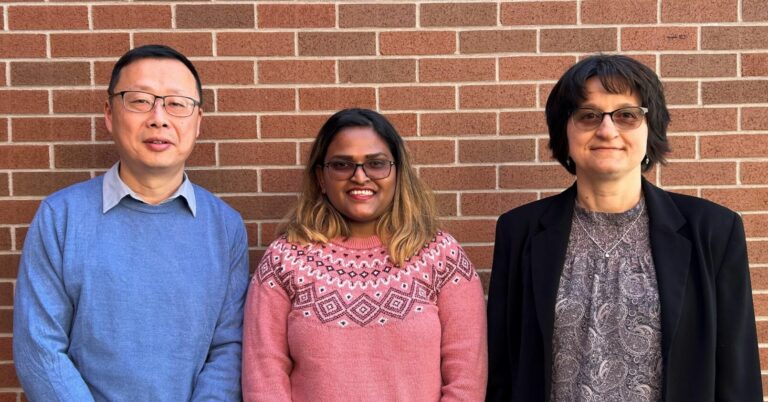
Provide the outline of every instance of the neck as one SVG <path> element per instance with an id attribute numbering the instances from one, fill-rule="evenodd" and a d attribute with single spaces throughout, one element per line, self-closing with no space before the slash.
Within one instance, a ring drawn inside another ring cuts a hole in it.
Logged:
<path id="1" fill-rule="evenodd" d="M 641 195 L 642 180 L 640 176 L 613 181 L 597 181 L 580 177 L 577 173 L 577 200 L 581 206 L 592 211 L 601 212 L 617 213 L 624 212 L 632 208 L 639 202 Z"/>
<path id="2" fill-rule="evenodd" d="M 149 204 L 156 205 L 170 197 L 181 185 L 183 180 L 183 169 L 172 172 L 164 172 L 140 175 L 130 169 L 121 162 L 119 171 L 119 175 L 122 181 L 134 192 L 141 197 L 143 201 Z"/>
<path id="3" fill-rule="evenodd" d="M 377 221 L 365 222 L 356 222 L 348 220 L 347 222 L 350 232 L 349 238 L 367 238 L 372 236 L 376 234 L 375 230 Z"/>

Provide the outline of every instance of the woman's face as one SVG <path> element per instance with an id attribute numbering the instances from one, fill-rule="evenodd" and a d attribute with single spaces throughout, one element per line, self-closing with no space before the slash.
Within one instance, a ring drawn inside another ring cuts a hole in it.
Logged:
<path id="1" fill-rule="evenodd" d="M 317 168 L 316 172 L 322 191 L 334 207 L 345 217 L 350 228 L 352 237 L 366 237 L 375 234 L 375 226 L 378 219 L 392 207 L 396 186 L 396 166 L 389 164 L 395 160 L 384 140 L 370 127 L 349 127 L 338 132 L 328 147 L 324 160 L 324 166 Z M 365 164 L 365 167 L 361 166 L 352 167 L 351 164 Z M 385 175 L 388 169 L 389 174 L 381 178 L 376 178 Z"/>
<path id="2" fill-rule="evenodd" d="M 567 132 L 569 155 L 575 164 L 577 180 L 584 179 L 594 181 L 612 181 L 638 177 L 642 174 L 641 163 L 646 154 L 648 134 L 648 127 L 644 117 L 636 128 L 626 128 L 626 124 L 617 126 L 609 115 L 604 115 L 598 126 L 593 129 L 580 128 L 575 122 L 576 118 L 574 114 L 568 121 Z M 586 98 L 579 108 L 589 108 L 601 113 L 614 111 L 618 109 L 642 106 L 639 97 L 633 93 L 613 94 L 606 91 L 597 77 L 586 80 Z"/>

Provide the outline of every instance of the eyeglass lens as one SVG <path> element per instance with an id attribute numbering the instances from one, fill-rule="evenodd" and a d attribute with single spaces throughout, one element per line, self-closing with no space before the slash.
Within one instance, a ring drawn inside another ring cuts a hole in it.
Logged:
<path id="1" fill-rule="evenodd" d="M 577 109 L 572 113 L 573 121 L 577 128 L 584 130 L 591 130 L 597 128 L 602 122 L 605 114 L 609 114 L 615 126 L 620 129 L 627 130 L 635 129 L 640 126 L 645 115 L 645 111 L 639 107 L 628 107 L 609 112 L 604 112 L 589 108 L 581 108 Z"/>
<path id="2" fill-rule="evenodd" d="M 179 117 L 185 117 L 190 116 L 193 112 L 196 104 L 193 99 L 183 96 L 168 96 L 162 97 L 145 92 L 135 91 L 127 91 L 122 93 L 123 103 L 127 110 L 134 112 L 145 113 L 151 111 L 155 104 L 157 98 L 161 98 L 163 107 L 168 114 Z"/>
<path id="3" fill-rule="evenodd" d="M 392 162 L 387 160 L 372 159 L 361 163 L 355 163 L 351 161 L 335 160 L 330 161 L 325 164 L 332 178 L 338 180 L 348 180 L 354 176 L 358 168 L 362 168 L 366 176 L 373 180 L 382 179 L 388 177 L 391 172 Z"/>

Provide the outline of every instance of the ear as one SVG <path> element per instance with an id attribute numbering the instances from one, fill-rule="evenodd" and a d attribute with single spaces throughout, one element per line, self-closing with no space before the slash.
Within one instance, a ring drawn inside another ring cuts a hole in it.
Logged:
<path id="1" fill-rule="evenodd" d="M 104 113 L 105 125 L 107 130 L 111 135 L 113 132 L 113 109 L 109 99 L 105 102 L 104 109 Z"/>
<path id="2" fill-rule="evenodd" d="M 320 186 L 320 189 L 322 194 L 326 194 L 325 183 L 325 181 L 323 173 L 323 168 L 319 166 L 315 168 L 315 172 L 316 178 Z"/>
<path id="3" fill-rule="evenodd" d="M 195 138 L 198 138 L 200 134 L 201 128 L 201 124 L 203 116 L 202 108 L 199 105 L 197 113 L 197 126 L 196 131 Z"/>

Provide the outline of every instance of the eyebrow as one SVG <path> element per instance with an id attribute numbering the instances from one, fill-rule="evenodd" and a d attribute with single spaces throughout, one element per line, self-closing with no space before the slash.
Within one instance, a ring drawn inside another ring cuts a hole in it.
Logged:
<path id="1" fill-rule="evenodd" d="M 583 108 L 597 110 L 603 110 L 593 104 L 586 103 L 577 107 L 578 108 Z M 620 104 L 618 108 L 616 110 L 629 107 L 643 107 L 640 105 L 636 105 L 629 103 L 623 103 L 625 104 Z"/>
<path id="2" fill-rule="evenodd" d="M 383 152 L 378 153 L 365 155 L 364 157 L 366 160 L 373 159 L 386 158 L 390 158 L 387 154 Z M 331 155 L 333 156 L 329 156 L 329 158 L 338 159 L 350 160 L 350 161 L 354 159 L 354 156 L 348 155 Z"/>

